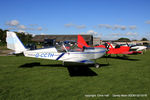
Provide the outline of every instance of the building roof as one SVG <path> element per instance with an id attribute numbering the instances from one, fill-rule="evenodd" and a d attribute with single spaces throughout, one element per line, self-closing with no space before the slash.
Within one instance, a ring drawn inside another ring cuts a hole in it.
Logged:
<path id="1" fill-rule="evenodd" d="M 46 39 L 56 39 L 56 41 L 64 41 L 68 40 L 73 41 L 77 41 L 77 35 L 37 35 L 33 37 L 32 41 L 41 42 L 45 41 L 43 40 Z M 82 35 L 86 42 L 87 41 L 91 41 L 93 37 L 92 35 Z"/>

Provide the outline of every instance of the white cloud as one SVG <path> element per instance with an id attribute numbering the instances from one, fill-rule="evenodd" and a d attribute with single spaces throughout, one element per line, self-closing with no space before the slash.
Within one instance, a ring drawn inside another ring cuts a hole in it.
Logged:
<path id="1" fill-rule="evenodd" d="M 77 25 L 76 28 L 79 29 L 83 29 L 87 27 L 84 25 Z"/>
<path id="2" fill-rule="evenodd" d="M 16 28 L 12 27 L 8 27 L 7 30 L 16 30 Z"/>
<path id="3" fill-rule="evenodd" d="M 107 24 L 105 24 L 105 27 L 109 29 L 113 28 L 112 27 L 111 25 Z"/>
<path id="4" fill-rule="evenodd" d="M 19 29 L 24 30 L 26 29 L 26 26 L 24 25 L 20 25 L 16 27 Z"/>
<path id="5" fill-rule="evenodd" d="M 19 25 L 19 21 L 17 20 L 13 20 L 6 22 L 6 25 L 11 26 L 15 26 Z"/>
<path id="6" fill-rule="evenodd" d="M 108 24 L 100 24 L 98 25 L 100 29 L 101 28 L 104 27 L 109 29 L 113 27 L 112 26 Z"/>
<path id="7" fill-rule="evenodd" d="M 69 24 L 64 24 L 65 27 L 73 27 L 75 25 L 71 23 L 67 23 Z"/>
<path id="8" fill-rule="evenodd" d="M 113 29 L 119 29 L 120 27 L 120 25 L 115 25 L 114 24 Z"/>
<path id="9" fill-rule="evenodd" d="M 93 31 L 95 30 L 90 30 L 85 34 L 97 35 L 98 32 Z"/>
<path id="10" fill-rule="evenodd" d="M 125 30 L 126 28 L 126 26 L 121 26 L 120 28 L 121 30 Z"/>
<path id="11" fill-rule="evenodd" d="M 98 32 L 95 36 L 94 34 L 94 37 L 99 38 L 101 38 L 103 34 L 101 33 L 98 34 Z"/>
<path id="12" fill-rule="evenodd" d="M 27 28 L 25 29 L 33 31 L 37 30 L 38 29 L 32 28 Z"/>
<path id="13" fill-rule="evenodd" d="M 100 28 L 104 28 L 116 30 L 117 29 L 126 30 L 128 28 L 124 25 L 112 25 L 114 26 L 107 24 L 99 24 L 98 27 Z M 130 26 L 130 29 L 135 29 L 136 27 L 137 26 L 134 25 Z"/>
<path id="14" fill-rule="evenodd" d="M 132 31 L 132 29 L 136 29 L 137 28 L 136 25 L 132 25 L 128 27 L 131 29 Z"/>
<path id="15" fill-rule="evenodd" d="M 109 35 L 116 36 L 137 36 L 139 34 L 135 32 L 128 32 L 126 33 L 112 33 Z"/>
<path id="16" fill-rule="evenodd" d="M 105 24 L 99 24 L 98 27 L 100 28 L 105 27 Z"/>
<path id="17" fill-rule="evenodd" d="M 105 35 L 107 34 L 103 34 L 101 37 L 102 40 L 115 40 L 122 37 L 134 38 L 132 37 L 136 38 L 134 37 L 138 38 L 138 36 L 139 36 L 137 32 L 128 32 L 124 33 L 112 33 Z"/>
<path id="18" fill-rule="evenodd" d="M 46 33 L 42 33 L 39 35 L 46 35 Z"/>
<path id="19" fill-rule="evenodd" d="M 150 24 L 150 20 L 148 20 L 144 22 L 147 24 Z"/>
<path id="20" fill-rule="evenodd" d="M 104 40 L 116 40 L 120 38 L 119 36 L 110 36 L 102 35 L 101 39 Z"/>
<path id="21" fill-rule="evenodd" d="M 89 35 L 97 35 L 99 33 L 94 31 L 95 30 L 88 30 L 90 31 L 80 33 L 80 34 Z"/>
<path id="22" fill-rule="evenodd" d="M 124 34 L 127 36 L 137 36 L 138 34 L 136 32 L 132 33 L 133 32 L 128 32 Z"/>
<path id="23" fill-rule="evenodd" d="M 29 24 L 29 26 L 38 26 L 38 24 Z"/>
<path id="24" fill-rule="evenodd" d="M 12 21 L 8 21 L 4 24 L 7 25 L 7 29 L 9 30 L 13 30 L 21 32 L 24 32 L 24 30 L 28 31 L 26 30 L 30 31 L 28 30 L 33 31 L 40 31 L 44 30 L 43 28 L 39 26 L 38 28 L 38 24 L 28 24 L 28 26 L 26 26 L 22 24 L 19 24 L 21 23 L 17 20 L 10 20 Z M 46 30 L 48 29 L 44 29 Z"/>
<path id="25" fill-rule="evenodd" d="M 37 30 L 40 31 L 44 28 L 41 27 L 38 27 Z"/>
<path id="26" fill-rule="evenodd" d="M 63 25 L 68 28 L 73 27 L 78 29 L 82 29 L 86 28 L 86 25 L 78 25 L 70 23 L 66 24 Z"/>
<path id="27" fill-rule="evenodd" d="M 115 36 L 119 36 L 123 34 L 119 33 L 112 33 L 111 35 Z"/>
<path id="28" fill-rule="evenodd" d="M 18 30 L 19 33 L 23 33 L 21 32 L 25 33 L 25 31 L 23 30 Z"/>

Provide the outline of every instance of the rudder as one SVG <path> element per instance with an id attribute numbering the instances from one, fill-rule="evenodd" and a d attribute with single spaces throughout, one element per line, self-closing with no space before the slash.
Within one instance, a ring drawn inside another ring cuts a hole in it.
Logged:
<path id="1" fill-rule="evenodd" d="M 21 53 L 25 51 L 26 51 L 26 49 L 22 43 L 14 32 L 11 32 L 7 31 L 7 38 L 6 36 L 7 48 L 8 48 L 15 51 L 15 53 Z"/>

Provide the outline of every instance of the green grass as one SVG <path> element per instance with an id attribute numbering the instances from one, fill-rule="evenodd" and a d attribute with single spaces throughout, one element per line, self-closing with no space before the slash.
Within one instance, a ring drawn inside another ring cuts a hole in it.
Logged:
<path id="1" fill-rule="evenodd" d="M 150 51 L 148 51 L 142 55 L 130 55 L 128 59 L 120 59 L 108 58 L 110 65 L 106 66 L 102 66 L 107 63 L 105 58 L 97 59 L 97 62 L 101 63 L 102 67 L 98 69 L 91 67 L 89 69 L 97 74 L 96 76 L 88 76 L 84 75 L 74 76 L 70 76 L 68 68 L 60 66 L 61 62 L 48 60 L 29 58 L 21 56 L 17 57 L 11 56 L 0 57 L 0 100 L 96 100 L 108 100 L 106 99 L 113 100 L 150 100 Z M 112 97 L 112 94 L 147 94 L 147 97 Z M 109 94 L 109 97 L 84 97 L 89 94 Z M 29 63 L 28 64 L 35 63 L 35 66 L 30 66 L 26 67 L 25 64 Z M 24 66 L 25 67 L 19 67 Z"/>

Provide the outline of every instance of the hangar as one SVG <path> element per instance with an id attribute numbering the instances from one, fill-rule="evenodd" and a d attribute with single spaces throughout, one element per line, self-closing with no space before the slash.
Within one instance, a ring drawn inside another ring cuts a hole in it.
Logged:
<path id="1" fill-rule="evenodd" d="M 32 41 L 40 43 L 44 42 L 45 39 L 53 39 L 57 42 L 64 41 L 77 41 L 77 35 L 35 35 L 32 40 Z M 86 41 L 88 45 L 93 45 L 93 35 L 82 35 L 85 40 Z"/>

